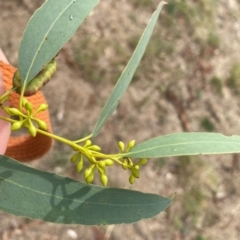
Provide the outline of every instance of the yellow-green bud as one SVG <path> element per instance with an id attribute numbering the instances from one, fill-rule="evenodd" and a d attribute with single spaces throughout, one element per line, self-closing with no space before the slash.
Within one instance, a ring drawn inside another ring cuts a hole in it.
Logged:
<path id="1" fill-rule="evenodd" d="M 71 162 L 74 163 L 79 159 L 79 153 L 74 154 L 71 158 Z"/>
<path id="2" fill-rule="evenodd" d="M 91 145 L 93 146 L 89 146 L 88 149 L 91 150 L 97 151 L 101 151 L 101 148 L 100 147 L 96 145 Z"/>
<path id="3" fill-rule="evenodd" d="M 133 184 L 135 180 L 135 177 L 131 174 L 129 178 L 130 185 L 131 184 Z"/>
<path id="4" fill-rule="evenodd" d="M 140 159 L 140 161 L 136 164 L 141 165 L 145 165 L 148 161 L 148 159 L 146 158 L 142 158 L 144 159 Z"/>
<path id="5" fill-rule="evenodd" d="M 140 169 L 139 165 L 135 165 L 134 168 L 135 170 L 139 170 Z"/>
<path id="6" fill-rule="evenodd" d="M 94 179 L 94 173 L 93 172 L 86 178 L 85 179 L 87 183 L 91 183 Z"/>
<path id="7" fill-rule="evenodd" d="M 43 121 L 39 119 L 34 120 L 38 123 L 40 129 L 45 130 L 46 132 L 47 128 L 47 124 Z"/>
<path id="8" fill-rule="evenodd" d="M 19 116 L 22 115 L 20 116 L 24 116 L 20 110 L 16 108 L 7 108 L 3 109 L 10 115 Z"/>
<path id="9" fill-rule="evenodd" d="M 114 163 L 114 161 L 110 159 L 107 159 L 102 161 L 104 162 L 106 166 L 112 166 Z"/>
<path id="10" fill-rule="evenodd" d="M 33 105 L 29 102 L 28 102 L 24 105 L 25 109 L 26 109 L 31 112 L 33 108 Z"/>
<path id="11" fill-rule="evenodd" d="M 100 179 L 103 185 L 106 186 L 108 182 L 108 177 L 104 174 L 103 173 L 100 177 Z"/>
<path id="12" fill-rule="evenodd" d="M 132 173 L 132 174 L 135 178 L 139 178 L 139 167 L 137 170 L 135 167 L 131 169 Z"/>
<path id="13" fill-rule="evenodd" d="M 93 165 L 91 166 L 84 171 L 84 178 L 86 179 L 92 174 L 95 167 L 95 165 Z"/>
<path id="14" fill-rule="evenodd" d="M 124 144 L 122 141 L 119 141 L 118 144 L 119 149 L 123 152 L 124 152 L 125 145 Z"/>
<path id="15" fill-rule="evenodd" d="M 76 164 L 76 168 L 77 172 L 81 172 L 81 171 L 83 168 L 83 161 L 82 156 L 81 158 L 77 165 Z"/>
<path id="16" fill-rule="evenodd" d="M 101 168 L 104 168 L 105 166 L 105 162 L 101 160 L 102 161 L 97 161 L 97 165 Z"/>
<path id="17" fill-rule="evenodd" d="M 127 148 L 126 152 L 127 150 L 127 152 L 135 146 L 135 140 L 131 140 L 128 144 Z"/>
<path id="18" fill-rule="evenodd" d="M 25 98 L 23 98 L 22 101 L 23 106 L 25 107 L 28 102 L 29 101 Z"/>
<path id="19" fill-rule="evenodd" d="M 36 128 L 31 121 L 29 121 L 29 125 L 28 129 L 30 134 L 34 137 L 35 137 L 37 133 L 37 129 Z"/>
<path id="20" fill-rule="evenodd" d="M 37 112 L 44 111 L 48 108 L 48 104 L 42 103 L 44 104 L 41 104 L 37 110 Z"/>
<path id="21" fill-rule="evenodd" d="M 11 129 L 11 130 L 15 131 L 13 130 L 19 130 L 23 124 L 23 121 L 16 121 L 12 124 Z"/>
<path id="22" fill-rule="evenodd" d="M 124 158 L 123 161 L 122 167 L 125 171 L 128 167 L 126 166 L 128 166 L 128 162 L 126 158 Z"/>
<path id="23" fill-rule="evenodd" d="M 89 140 L 86 140 L 84 147 L 88 147 L 92 144 L 91 140 L 87 139 Z"/>

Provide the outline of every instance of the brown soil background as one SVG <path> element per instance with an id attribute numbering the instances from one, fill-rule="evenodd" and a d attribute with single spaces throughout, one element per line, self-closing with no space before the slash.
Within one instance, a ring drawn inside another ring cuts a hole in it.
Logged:
<path id="1" fill-rule="evenodd" d="M 121 140 L 126 142 L 134 138 L 138 142 L 157 136 L 174 132 L 191 131 L 212 131 L 230 135 L 239 133 L 240 129 L 239 115 L 240 111 L 239 93 L 240 89 L 240 68 L 239 61 L 240 39 L 240 0 L 218 1 L 213 0 L 185 1 L 169 1 L 162 13 L 146 53 L 130 86 L 116 111 L 96 139 L 96 143 L 102 146 L 103 151 L 108 153 L 117 151 L 117 141 Z M 173 204 L 164 212 L 152 219 L 143 220 L 131 225 L 94 226 L 90 227 L 71 225 L 57 225 L 35 220 L 31 220 L 0 213 L 0 238 L 4 240 L 26 240 L 30 239 L 49 240 L 72 239 L 117 240 L 121 239 L 140 240 L 227 240 L 240 240 L 240 180 L 239 155 L 222 155 L 220 156 L 204 156 L 158 159 L 153 159 L 142 169 L 140 178 L 132 187 L 128 182 L 128 174 L 116 166 L 109 169 L 109 186 L 127 188 L 168 196 L 177 193 Z M 62 136 L 74 139 L 84 136 L 91 132 L 99 113 L 130 56 L 158 1 L 144 0 L 119 1 L 102 0 L 90 15 L 71 40 L 64 47 L 57 58 L 58 70 L 53 78 L 43 90 L 49 103 L 53 128 L 54 132 Z M 31 15 L 43 1 L 17 0 L 0 0 L 0 44 L 12 65 L 17 66 L 17 53 L 23 31 Z M 53 150 L 41 159 L 30 164 L 36 168 L 82 180 L 69 161 L 72 150 L 56 141 Z"/>

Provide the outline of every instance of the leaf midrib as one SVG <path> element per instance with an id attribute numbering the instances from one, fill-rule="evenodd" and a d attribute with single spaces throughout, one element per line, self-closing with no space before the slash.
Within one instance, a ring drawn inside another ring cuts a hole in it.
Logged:
<path id="1" fill-rule="evenodd" d="M 205 143 L 224 143 L 228 144 L 230 142 L 222 141 L 224 140 L 220 141 L 202 141 L 204 140 L 200 141 L 201 140 L 193 142 L 192 141 L 181 143 L 169 144 L 158 146 L 151 147 L 146 149 L 146 148 L 142 150 L 136 151 L 134 151 L 134 147 L 132 152 L 131 149 L 128 153 L 131 153 L 132 154 L 144 152 L 156 149 L 161 148 L 172 146 L 179 146 L 190 145 L 204 142 Z M 235 143 L 240 144 L 237 140 L 236 142 L 231 142 L 231 143 Z M 135 147 L 141 147 L 141 142 L 140 144 Z M 127 153 L 125 154 L 127 155 Z"/>
<path id="2" fill-rule="evenodd" d="M 28 77 L 32 68 L 33 65 L 37 56 L 37 54 L 43 44 L 45 40 L 45 39 L 49 33 L 52 29 L 55 24 L 58 20 L 63 14 L 72 4 L 72 1 L 70 4 L 65 7 L 67 8 L 65 8 L 61 11 L 59 15 L 53 22 L 50 26 L 48 30 L 44 36 L 38 47 L 36 52 L 33 58 L 29 67 L 29 71 L 28 69 L 26 76 L 24 80 L 24 84 L 26 81 L 26 79 L 28 79 Z M 37 11 L 41 11 L 39 10 L 45 5 L 41 5 L 43 6 Z"/>
<path id="3" fill-rule="evenodd" d="M 91 202 L 87 200 L 82 200 L 71 198 L 65 198 L 57 195 L 53 195 L 40 191 L 24 186 L 17 183 L 8 179 L 6 179 L 2 177 L 0 177 L 0 179 L 1 179 L 19 187 L 23 188 L 29 191 L 34 192 L 38 194 L 45 195 L 49 197 L 53 197 L 57 199 L 64 200 L 69 200 L 81 203 L 85 202 L 91 204 L 99 205 L 103 206 L 107 205 L 112 206 L 123 206 L 125 207 L 129 205 L 123 204 L 113 204 L 107 203 Z M 148 203 L 138 204 L 132 204 L 135 206 L 141 206 L 156 205 L 159 203 L 157 202 L 155 203 L 151 203 L 153 204 Z M 92 197 L 91 195 L 90 197 Z"/>

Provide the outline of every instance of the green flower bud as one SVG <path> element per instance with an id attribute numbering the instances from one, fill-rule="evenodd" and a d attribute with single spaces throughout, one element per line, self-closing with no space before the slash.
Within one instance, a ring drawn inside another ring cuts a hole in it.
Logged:
<path id="1" fill-rule="evenodd" d="M 41 104 L 37 110 L 37 112 L 44 111 L 48 108 L 48 104 L 42 103 L 44 104 Z"/>
<path id="2" fill-rule="evenodd" d="M 126 152 L 127 150 L 127 152 L 135 146 L 135 140 L 131 140 L 128 144 L 127 148 Z"/>
<path id="3" fill-rule="evenodd" d="M 25 98 L 23 98 L 22 101 L 23 106 L 26 108 L 27 107 L 25 107 L 28 102 L 29 101 Z"/>
<path id="4" fill-rule="evenodd" d="M 74 154 L 71 158 L 71 162 L 73 163 L 77 162 L 77 161 L 79 158 L 79 153 Z"/>
<path id="5" fill-rule="evenodd" d="M 12 124 L 11 129 L 11 130 L 16 131 L 14 130 L 19 130 L 22 126 L 23 125 L 23 121 L 16 121 Z"/>
<path id="6" fill-rule="evenodd" d="M 88 149 L 91 150 L 97 151 L 101 151 L 101 148 L 97 145 L 91 145 L 93 146 L 89 146 Z"/>
<path id="7" fill-rule="evenodd" d="M 88 147 L 92 144 L 91 140 L 87 139 L 89 140 L 86 140 L 84 147 Z"/>
<path id="8" fill-rule="evenodd" d="M 140 161 L 136 164 L 141 165 L 145 165 L 148 161 L 148 159 L 146 158 L 142 158 L 144 159 L 140 159 Z"/>
<path id="9" fill-rule="evenodd" d="M 34 137 L 35 137 L 37 133 L 37 129 L 36 128 L 30 120 L 29 123 L 28 129 L 30 134 Z"/>
<path id="10" fill-rule="evenodd" d="M 114 163 L 114 161 L 110 159 L 107 159 L 102 161 L 104 162 L 106 166 L 112 166 Z"/>
<path id="11" fill-rule="evenodd" d="M 20 110 L 16 108 L 7 108 L 7 111 L 6 112 L 10 115 L 17 116 L 24 116 Z M 4 109 L 6 110 L 6 108 Z"/>
<path id="12" fill-rule="evenodd" d="M 81 172 L 81 171 L 83 168 L 83 160 L 82 155 L 80 160 L 76 166 L 76 168 L 77 172 Z"/>
<path id="13" fill-rule="evenodd" d="M 93 173 L 86 178 L 85 179 L 86 183 L 91 183 L 94 179 L 94 173 L 92 172 Z"/>
<path id="14" fill-rule="evenodd" d="M 38 124 L 40 129 L 45 130 L 46 132 L 47 128 L 47 124 L 43 121 L 39 119 L 35 119 L 35 120 Z"/>
<path id="15" fill-rule="evenodd" d="M 124 158 L 123 161 L 122 167 L 125 171 L 128 167 L 126 166 L 128 166 L 128 162 L 126 158 Z"/>
<path id="16" fill-rule="evenodd" d="M 97 161 L 97 165 L 101 168 L 104 168 L 105 166 L 105 162 L 101 160 L 102 161 Z"/>
<path id="17" fill-rule="evenodd" d="M 131 169 L 132 173 L 132 174 L 135 178 L 139 178 L 139 167 L 137 170 L 135 167 Z"/>
<path id="18" fill-rule="evenodd" d="M 101 183 L 102 181 L 103 186 L 106 186 L 108 182 L 108 177 L 104 174 L 103 173 L 100 177 Z"/>
<path id="19" fill-rule="evenodd" d="M 119 149 L 123 152 L 124 152 L 125 145 L 124 144 L 122 141 L 119 141 L 118 144 Z"/>
<path id="20" fill-rule="evenodd" d="M 92 173 L 93 175 L 93 171 L 95 167 L 95 165 L 90 166 L 89 168 L 85 169 L 84 174 L 84 178 L 87 179 Z"/>
<path id="21" fill-rule="evenodd" d="M 138 170 L 140 169 L 139 165 L 135 165 L 133 169 Z"/>
<path id="22" fill-rule="evenodd" d="M 32 112 L 33 108 L 33 105 L 29 102 L 28 102 L 24 105 L 25 109 L 26 109 L 31 112 Z"/>
<path id="23" fill-rule="evenodd" d="M 132 185 L 135 181 L 135 177 L 131 174 L 129 178 L 130 185 L 131 183 Z"/>

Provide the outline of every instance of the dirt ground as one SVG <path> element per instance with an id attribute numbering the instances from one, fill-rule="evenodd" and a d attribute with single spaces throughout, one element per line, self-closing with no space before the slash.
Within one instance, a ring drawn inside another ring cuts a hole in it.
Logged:
<path id="1" fill-rule="evenodd" d="M 239 58 L 240 42 L 240 0 L 215 0 L 183 1 L 169 1 L 162 13 L 144 58 L 128 90 L 114 114 L 95 140 L 106 153 L 115 152 L 118 140 L 126 142 L 134 138 L 138 142 L 160 135 L 185 131 L 207 131 L 220 132 L 227 135 L 238 134 L 240 130 L 239 116 L 240 112 L 240 62 Z M 168 197 L 176 193 L 173 204 L 164 212 L 152 219 L 143 220 L 131 225 L 94 226 L 90 227 L 71 225 L 58 225 L 35 220 L 31 220 L 0 213 L 0 239 L 7 240 L 37 239 L 42 240 L 66 240 L 71 239 L 118 240 L 122 239 L 139 240 L 240 240 L 240 174 L 239 155 L 204 156 L 158 159 L 152 159 L 142 170 L 140 179 L 133 185 L 128 184 L 128 174 L 117 167 L 109 169 L 110 186 L 135 189 Z M 105 102 L 130 56 L 158 1 L 148 0 L 120 0 L 116 1 L 102 0 L 97 6 L 71 40 L 61 51 L 57 58 L 58 69 L 56 74 L 43 90 L 50 106 L 51 118 L 54 132 L 62 136 L 75 139 L 90 133 Z M 18 49 L 23 31 L 31 15 L 44 1 L 16 0 L 0 1 L 0 45 L 11 63 L 16 67 Z M 82 179 L 70 163 L 71 149 L 56 141 L 53 149 L 44 157 L 31 163 L 34 167 L 80 180 Z"/>

